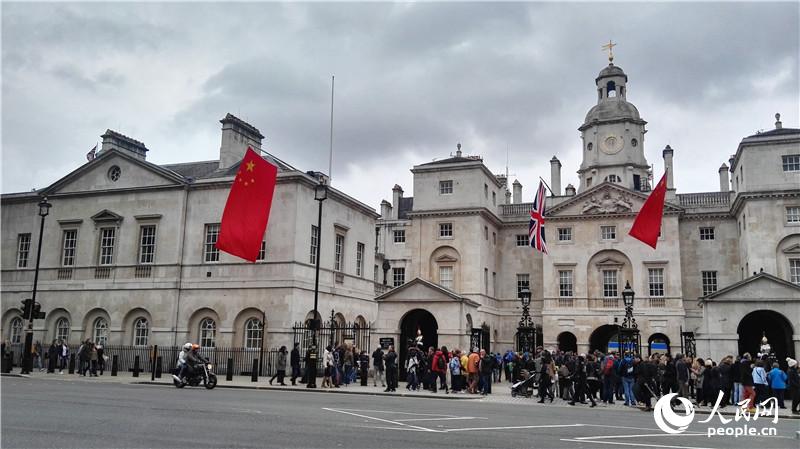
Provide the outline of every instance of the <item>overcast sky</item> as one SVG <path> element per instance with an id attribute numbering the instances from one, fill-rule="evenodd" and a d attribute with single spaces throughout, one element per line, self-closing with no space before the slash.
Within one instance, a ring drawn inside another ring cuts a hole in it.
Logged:
<path id="1" fill-rule="evenodd" d="M 663 169 L 661 151 L 667 143 L 675 150 L 675 185 L 680 193 L 718 190 L 718 169 L 745 136 L 774 127 L 774 113 L 781 112 L 784 127 L 800 127 L 798 70 L 800 3 L 772 3 L 335 3 L 138 3 L 24 4 L 3 2 L 2 9 L 2 193 L 45 187 L 86 162 L 85 155 L 108 127 L 144 142 L 150 150 L 147 160 L 158 164 L 219 159 L 221 119 L 228 111 L 254 125 L 266 136 L 264 149 L 302 170 L 328 171 L 331 74 L 336 76 L 334 130 L 333 185 L 376 209 L 397 182 L 412 196 L 411 166 L 451 155 L 460 141 L 466 154 L 481 155 L 493 173 L 505 172 L 507 149 L 511 175 L 525 185 L 524 200 L 531 202 L 538 176 L 549 179 L 549 159 L 555 154 L 562 162 L 562 185 L 576 184 L 581 146 L 577 129 L 596 100 L 594 79 L 608 61 L 600 46 L 610 39 L 617 43 L 614 62 L 628 74 L 628 97 L 648 123 L 644 152 L 658 175 Z"/>

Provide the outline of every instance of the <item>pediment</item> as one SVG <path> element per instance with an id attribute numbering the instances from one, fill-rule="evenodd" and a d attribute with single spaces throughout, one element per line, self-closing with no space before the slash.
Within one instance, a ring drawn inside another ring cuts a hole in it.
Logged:
<path id="1" fill-rule="evenodd" d="M 471 304 L 477 306 L 473 301 L 439 285 L 420 278 L 416 278 L 401 286 L 393 289 L 377 297 L 375 301 L 382 302 L 421 303 L 448 302 L 466 302 Z"/>
<path id="2" fill-rule="evenodd" d="M 624 262 L 615 259 L 611 257 L 607 257 L 596 262 L 595 265 L 602 268 L 618 268 L 624 266 Z"/>
<path id="3" fill-rule="evenodd" d="M 184 178 L 176 173 L 136 157 L 123 150 L 112 149 L 103 152 L 97 158 L 88 162 L 49 186 L 44 191 L 45 195 L 113 190 L 133 189 L 147 187 L 155 187 L 175 185 L 181 185 L 186 182 Z"/>
<path id="4" fill-rule="evenodd" d="M 794 244 L 782 250 L 783 253 L 788 254 L 800 254 L 800 244 Z"/>
<path id="5" fill-rule="evenodd" d="M 782 300 L 790 300 L 797 301 L 800 296 L 800 286 L 791 283 L 785 280 L 764 272 L 761 272 L 751 277 L 727 286 L 704 298 L 705 301 L 724 302 L 758 302 Z"/>
<path id="6" fill-rule="evenodd" d="M 458 261 L 458 259 L 450 255 L 446 254 L 443 254 L 434 260 L 438 263 L 453 263 Z"/>
<path id="7" fill-rule="evenodd" d="M 122 216 L 115 213 L 106 209 L 105 209 L 90 217 L 97 225 L 113 223 L 118 224 L 123 220 Z"/>
<path id="8" fill-rule="evenodd" d="M 555 206 L 546 212 L 548 217 L 569 216 L 599 216 L 636 214 L 649 196 L 639 192 L 633 191 L 609 182 L 604 182 L 574 197 Z M 665 202 L 665 213 L 682 211 L 679 207 Z"/>

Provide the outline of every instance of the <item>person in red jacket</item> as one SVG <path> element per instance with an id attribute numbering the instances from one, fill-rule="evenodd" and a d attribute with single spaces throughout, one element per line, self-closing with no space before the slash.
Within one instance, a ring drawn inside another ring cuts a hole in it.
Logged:
<path id="1" fill-rule="evenodd" d="M 434 375 L 432 381 L 432 390 L 435 394 L 437 390 L 436 382 L 438 378 L 440 382 L 441 387 L 448 395 L 449 391 L 446 378 L 448 363 L 448 351 L 446 346 L 442 346 L 441 349 L 435 352 L 431 366 L 432 371 Z"/>

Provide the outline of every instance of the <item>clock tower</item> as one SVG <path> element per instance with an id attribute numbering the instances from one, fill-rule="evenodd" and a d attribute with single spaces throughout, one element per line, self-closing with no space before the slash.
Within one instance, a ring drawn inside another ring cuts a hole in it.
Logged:
<path id="1" fill-rule="evenodd" d="M 579 191 L 583 191 L 605 181 L 612 182 L 633 190 L 648 190 L 647 183 L 649 166 L 644 156 L 644 139 L 646 121 L 642 120 L 636 107 L 627 101 L 627 76 L 621 68 L 613 64 L 613 56 L 609 56 L 609 65 L 601 71 L 596 79 L 597 95 L 597 104 L 588 111 L 584 123 L 580 127 L 582 146 L 582 162 L 578 171 L 580 179 Z"/>

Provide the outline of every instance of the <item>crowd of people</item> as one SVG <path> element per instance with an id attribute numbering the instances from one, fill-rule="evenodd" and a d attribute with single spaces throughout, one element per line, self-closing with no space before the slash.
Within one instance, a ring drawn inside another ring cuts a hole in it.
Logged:
<path id="1" fill-rule="evenodd" d="M 343 344 L 325 347 L 323 358 L 324 374 L 322 388 L 336 388 L 349 385 L 359 379 L 364 386 L 372 376 L 373 386 L 382 385 L 388 393 L 398 388 L 398 375 L 404 372 L 407 390 L 487 395 L 491 393 L 493 383 L 505 382 L 516 388 L 530 388 L 541 404 L 559 397 L 572 405 L 580 403 L 589 405 L 622 403 L 626 406 L 652 410 L 653 400 L 671 392 L 691 400 L 698 406 L 714 407 L 719 402 L 719 407 L 736 406 L 746 400 L 745 407 L 751 410 L 768 398 L 774 397 L 780 409 L 785 409 L 787 400 L 791 399 L 791 413 L 800 414 L 800 367 L 796 360 L 787 357 L 784 370 L 775 358 L 770 356 L 752 357 L 748 352 L 738 357 L 729 355 L 718 361 L 707 358 L 655 353 L 648 356 L 611 352 L 604 354 L 598 351 L 588 354 L 558 351 L 550 352 L 540 347 L 533 353 L 520 353 L 509 350 L 502 354 L 475 349 L 466 351 L 455 349 L 429 347 L 425 350 L 416 344 L 409 344 L 403 365 L 399 367 L 399 356 L 392 345 L 386 350 L 378 346 L 371 355 L 350 345 Z"/>

